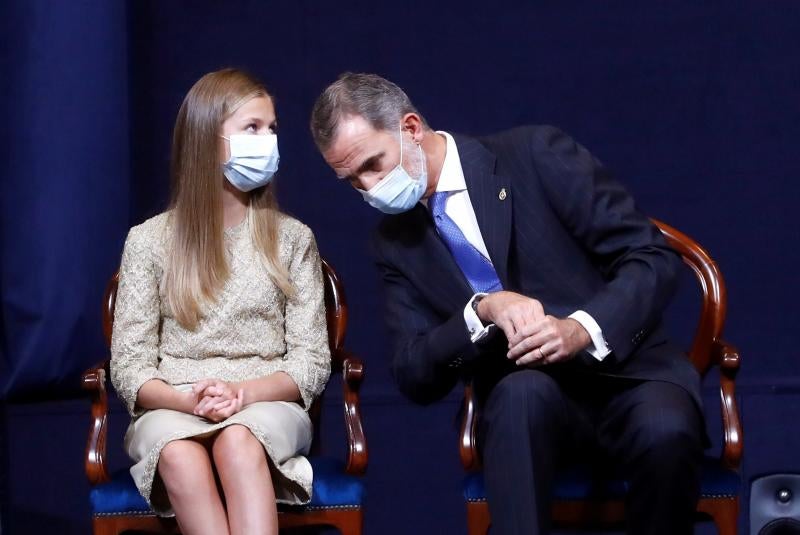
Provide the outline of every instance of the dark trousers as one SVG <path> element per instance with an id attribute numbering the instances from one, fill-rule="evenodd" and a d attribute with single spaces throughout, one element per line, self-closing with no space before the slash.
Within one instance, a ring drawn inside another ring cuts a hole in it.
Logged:
<path id="1" fill-rule="evenodd" d="M 493 535 L 536 535 L 549 533 L 553 485 L 559 466 L 580 461 L 611 468 L 630 482 L 626 503 L 627 531 L 631 534 L 691 534 L 694 513 L 699 494 L 699 474 L 705 433 L 702 416 L 689 394 L 679 386 L 662 381 L 642 381 L 601 376 L 556 377 L 538 370 L 521 370 L 505 376 L 493 388 L 483 406 L 478 433 Z"/>

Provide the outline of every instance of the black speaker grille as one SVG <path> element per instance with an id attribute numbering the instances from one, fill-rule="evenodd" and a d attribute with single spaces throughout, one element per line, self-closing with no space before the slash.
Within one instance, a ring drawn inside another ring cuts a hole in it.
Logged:
<path id="1" fill-rule="evenodd" d="M 767 524 L 759 531 L 758 535 L 800 535 L 800 521 L 789 518 L 781 518 L 772 521 Z"/>

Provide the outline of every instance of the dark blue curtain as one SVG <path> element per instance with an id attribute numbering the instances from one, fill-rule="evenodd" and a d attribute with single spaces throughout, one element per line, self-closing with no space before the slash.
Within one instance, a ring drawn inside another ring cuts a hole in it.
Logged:
<path id="1" fill-rule="evenodd" d="M 2 130 L 0 142 L 2 174 L 0 197 L 0 266 L 2 398 L 67 395 L 77 390 L 80 370 L 105 356 L 100 326 L 100 304 L 105 282 L 113 271 L 129 222 L 129 108 L 127 10 L 125 3 L 105 0 L 66 2 L 39 1 L 3 3 Z"/>
<path id="2" fill-rule="evenodd" d="M 325 85 L 345 70 L 378 72 L 404 87 L 433 127 L 468 134 L 489 133 L 525 123 L 550 123 L 562 127 L 604 161 L 633 192 L 643 210 L 683 230 L 707 247 L 724 272 L 730 293 L 726 336 L 740 347 L 745 364 L 738 381 L 746 432 L 745 482 L 758 473 L 799 470 L 800 435 L 790 425 L 800 403 L 797 331 L 800 176 L 800 3 L 795 1 L 669 2 L 529 2 L 318 0 L 236 1 L 0 0 L 0 397 L 0 401 L 70 397 L 79 393 L 80 371 L 107 356 L 100 325 L 101 294 L 116 266 L 127 229 L 164 209 L 167 198 L 169 144 L 173 122 L 183 96 L 202 74 L 228 65 L 245 68 L 264 80 L 274 95 L 280 127 L 281 169 L 276 180 L 281 207 L 312 227 L 322 252 L 342 275 L 350 306 L 349 348 L 365 359 L 368 373 L 363 396 L 370 450 L 368 533 L 446 533 L 464 530 L 453 417 L 458 407 L 458 391 L 435 407 L 413 408 L 398 395 L 388 371 L 388 348 L 378 284 L 366 243 L 378 214 L 337 181 L 316 152 L 306 126 L 313 101 Z M 79 464 L 85 437 L 86 403 L 76 400 L 45 405 L 67 409 L 43 416 L 26 404 L 7 404 L 9 419 L 4 421 L 0 402 L 0 504 L 17 514 L 17 533 L 86 533 L 89 527 L 86 485 Z M 687 295 L 672 306 L 671 319 L 687 335 L 698 302 L 687 279 Z M 122 435 L 128 418 L 121 407 L 117 408 L 108 442 L 113 465 L 123 468 Z M 705 390 L 712 437 L 719 441 L 718 394 L 709 380 Z M 31 465 L 47 476 L 47 481 L 30 477 Z M 65 499 L 63 487 L 76 491 Z"/>
<path id="3" fill-rule="evenodd" d="M 792 312 L 798 289 L 793 267 L 800 261 L 794 213 L 798 195 L 797 141 L 800 136 L 800 40 L 797 35 L 800 8 L 795 2 L 673 3 L 551 3 L 407 2 L 401 5 L 366 2 L 150 2 L 33 0 L 3 3 L 3 93 L 0 300 L 4 397 L 67 395 L 77 390 L 80 370 L 106 355 L 100 332 L 100 298 L 106 281 L 115 268 L 127 228 L 162 210 L 166 202 L 169 141 L 176 111 L 189 86 L 205 72 L 229 65 L 247 68 L 263 79 L 275 95 L 281 130 L 282 169 L 276 182 L 283 207 L 313 227 L 322 251 L 350 283 L 352 311 L 351 344 L 378 359 L 368 390 L 394 392 L 385 364 L 386 346 L 376 282 L 365 244 L 377 214 L 334 180 L 315 150 L 307 130 L 308 113 L 317 93 L 343 70 L 381 72 L 404 86 L 434 126 L 464 133 L 486 133 L 524 123 L 549 122 L 563 127 L 607 163 L 630 188 L 648 213 L 669 221 L 705 244 L 720 262 L 731 289 L 729 328 L 746 353 L 759 352 L 759 366 L 746 368 L 741 381 L 795 377 L 786 347 L 794 347 Z"/>

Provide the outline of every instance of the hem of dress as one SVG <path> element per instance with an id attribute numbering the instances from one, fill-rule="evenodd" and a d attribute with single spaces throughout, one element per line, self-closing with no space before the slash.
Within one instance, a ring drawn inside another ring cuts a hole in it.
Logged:
<path id="1" fill-rule="evenodd" d="M 141 486 L 134 480 L 138 490 L 155 514 L 162 517 L 175 517 L 173 509 L 165 510 L 159 510 L 154 507 L 151 501 L 152 486 L 155 476 L 158 460 L 163 449 L 169 442 L 189 438 L 206 436 L 232 425 L 242 425 L 250 430 L 263 446 L 274 467 L 284 478 L 300 486 L 307 496 L 305 500 L 292 501 L 276 497 L 276 503 L 291 505 L 304 505 L 310 502 L 312 494 L 312 480 L 295 476 L 291 477 L 275 463 L 272 448 L 271 442 L 265 433 L 256 425 L 235 419 L 235 416 L 222 422 L 217 423 L 201 434 L 185 431 L 175 432 L 160 439 L 147 455 L 146 460 L 143 482 Z"/>

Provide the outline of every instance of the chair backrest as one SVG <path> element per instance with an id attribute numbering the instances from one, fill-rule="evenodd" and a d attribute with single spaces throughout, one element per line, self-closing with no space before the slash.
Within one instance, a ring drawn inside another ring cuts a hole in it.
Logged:
<path id="1" fill-rule="evenodd" d="M 337 274 L 333 268 L 326 260 L 322 258 L 322 266 L 324 285 L 329 345 L 332 358 L 332 371 L 337 372 L 342 370 L 344 357 L 343 352 L 348 319 L 348 310 L 343 286 Z"/>
<path id="2" fill-rule="evenodd" d="M 717 265 L 705 249 L 690 237 L 663 222 L 654 219 L 653 221 L 664 235 L 669 245 L 681 255 L 684 262 L 693 270 L 702 292 L 702 306 L 698 324 L 689 354 L 691 360 L 700 373 L 704 375 L 712 365 L 712 346 L 714 342 L 720 340 L 726 315 L 727 297 L 724 279 Z"/>
<path id="3" fill-rule="evenodd" d="M 322 269 L 329 344 L 331 355 L 331 365 L 333 373 L 342 371 L 344 356 L 343 349 L 346 332 L 348 315 L 346 300 L 343 287 L 337 274 L 333 268 L 326 260 L 322 258 Z M 108 283 L 104 296 L 103 319 L 103 328 L 106 341 L 110 347 L 119 278 L 119 274 L 117 271 Z M 312 449 L 312 454 L 318 452 L 320 447 L 319 427 L 319 420 L 321 416 L 322 396 L 321 394 L 309 409 L 309 415 L 313 424 L 315 434 Z"/>

